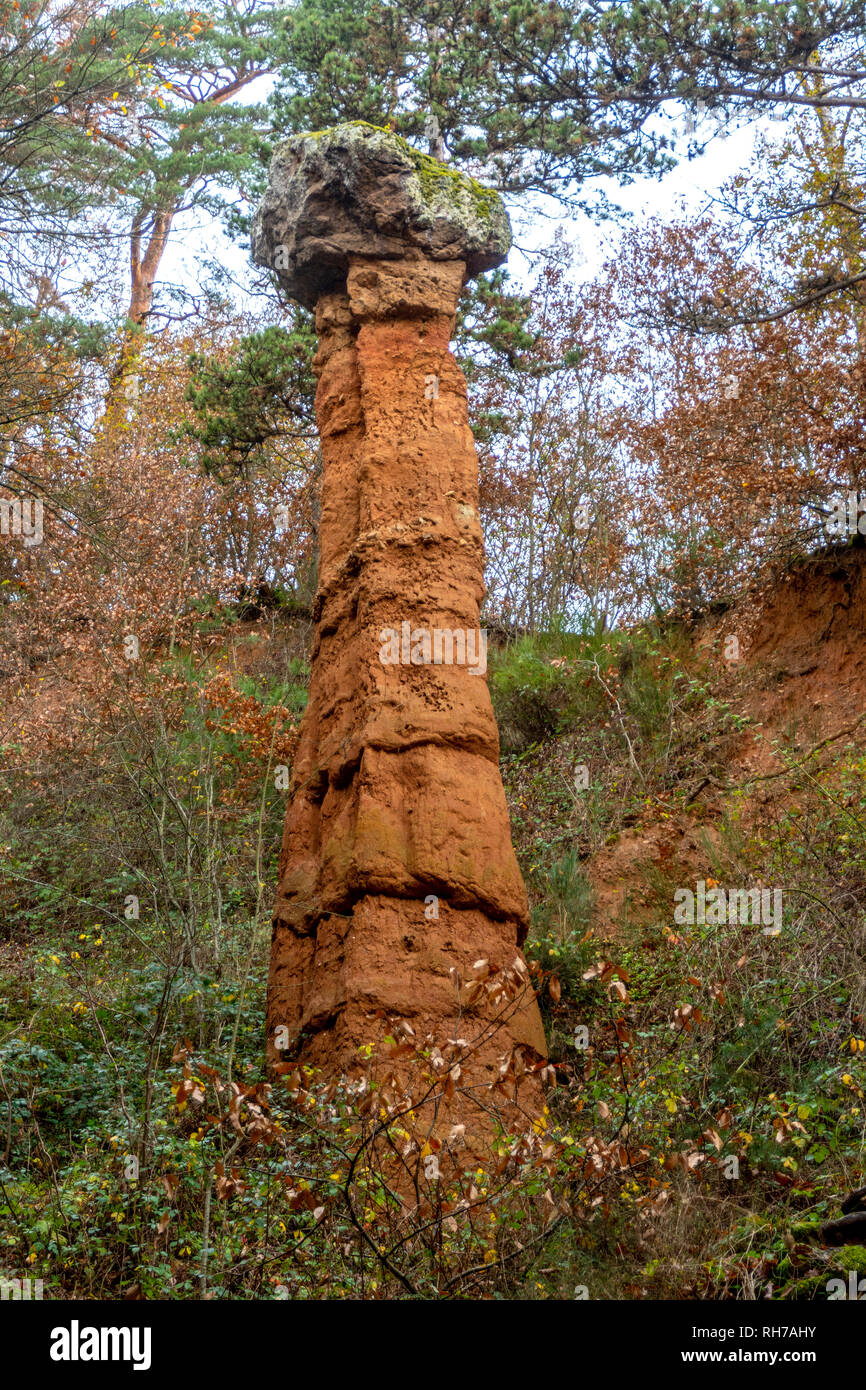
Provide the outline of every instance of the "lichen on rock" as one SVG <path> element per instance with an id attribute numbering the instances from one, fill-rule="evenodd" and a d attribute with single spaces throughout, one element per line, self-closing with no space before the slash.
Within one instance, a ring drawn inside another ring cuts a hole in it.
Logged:
<path id="1" fill-rule="evenodd" d="M 268 189 L 254 218 L 252 232 L 253 260 L 274 270 L 287 294 L 311 309 L 323 292 L 343 287 L 351 255 L 401 260 L 414 251 L 435 261 L 463 261 L 468 278 L 502 264 L 512 243 L 509 220 L 500 196 L 455 168 L 417 150 L 393 132 L 361 122 L 351 122 L 320 132 L 291 136 L 278 146 L 271 163 Z"/>

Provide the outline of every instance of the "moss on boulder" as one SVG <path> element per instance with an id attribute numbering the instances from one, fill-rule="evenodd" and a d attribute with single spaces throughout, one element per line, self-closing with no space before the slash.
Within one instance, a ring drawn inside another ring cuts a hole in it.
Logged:
<path id="1" fill-rule="evenodd" d="M 255 215 L 252 236 L 254 261 L 273 268 L 288 295 L 311 308 L 321 293 L 344 282 L 350 257 L 360 255 L 396 260 L 418 252 L 436 260 L 464 261 L 468 278 L 503 263 L 511 243 L 510 223 L 500 195 L 453 167 L 419 151 L 394 132 L 361 122 L 349 122 L 324 131 L 292 136 L 278 146 L 272 159 L 268 189 Z"/>

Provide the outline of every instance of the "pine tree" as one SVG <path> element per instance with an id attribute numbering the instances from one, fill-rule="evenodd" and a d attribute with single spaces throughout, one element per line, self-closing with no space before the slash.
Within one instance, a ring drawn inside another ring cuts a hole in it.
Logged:
<path id="1" fill-rule="evenodd" d="M 126 100 L 148 77 L 157 20 L 143 7 L 134 34 L 126 33 L 123 13 L 83 0 L 54 5 L 45 0 L 0 0 L 0 236 L 4 248 L 0 263 L 0 418 L 6 467 L 14 467 L 10 444 L 27 427 L 52 419 L 73 393 L 81 364 L 105 350 L 105 327 L 84 322 L 69 311 L 54 277 L 54 267 L 74 244 L 81 218 L 93 202 L 95 180 L 81 157 L 81 129 L 89 114 L 105 110 L 113 99 Z"/>
<path id="2" fill-rule="evenodd" d="M 683 102 L 749 117 L 782 107 L 862 105 L 863 60 L 856 44 L 864 24 L 864 0 L 825 0 L 781 6 L 768 0 L 728 0 L 721 5 L 684 0 L 618 0 L 614 3 L 543 0 L 301 0 L 286 13 L 286 52 L 275 99 L 280 131 L 313 129 L 345 119 L 389 125 L 414 142 L 433 137 L 452 160 L 469 164 L 504 191 L 540 190 L 587 203 L 581 186 L 602 174 L 624 180 L 669 169 L 679 155 L 662 120 L 668 102 Z"/>
<path id="3" fill-rule="evenodd" d="M 225 218 L 232 197 L 243 192 L 251 165 L 257 164 L 265 122 L 265 105 L 240 103 L 238 96 L 275 64 L 280 32 L 279 15 L 272 5 L 215 0 L 190 14 L 181 10 L 164 12 L 147 84 L 130 96 L 120 91 L 83 132 L 93 145 L 89 156 L 82 150 L 82 162 L 98 181 L 101 204 L 112 206 L 123 223 L 129 251 L 130 291 L 127 318 L 132 343 L 153 312 L 155 283 L 173 224 L 180 213 L 200 209 Z M 148 26 L 151 12 L 141 4 L 124 10 L 124 42 Z"/>

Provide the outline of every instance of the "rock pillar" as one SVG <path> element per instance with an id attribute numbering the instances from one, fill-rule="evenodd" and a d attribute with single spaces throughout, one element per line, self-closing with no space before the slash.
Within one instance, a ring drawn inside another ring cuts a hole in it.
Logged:
<path id="1" fill-rule="evenodd" d="M 515 1050 L 530 1066 L 544 1055 L 544 1036 L 532 991 L 497 1003 L 484 988 L 457 991 L 455 980 L 526 970 L 518 949 L 528 923 L 526 894 L 515 857 L 498 763 L 498 736 L 486 681 L 486 642 L 479 630 L 483 559 L 476 456 L 468 419 L 465 380 L 449 348 L 458 296 L 467 277 L 502 261 L 510 244 L 507 219 L 498 197 L 373 126 L 353 125 L 285 141 L 273 160 L 269 188 L 254 223 L 254 258 L 275 268 L 289 294 L 315 310 L 318 335 L 316 410 L 323 456 L 320 558 L 310 692 L 292 777 L 275 911 L 268 1002 L 268 1043 L 334 1074 L 354 1072 L 361 1048 L 405 1020 L 417 1039 L 462 1037 L 477 1049 L 473 1075 L 493 1078 L 502 1058 Z"/>

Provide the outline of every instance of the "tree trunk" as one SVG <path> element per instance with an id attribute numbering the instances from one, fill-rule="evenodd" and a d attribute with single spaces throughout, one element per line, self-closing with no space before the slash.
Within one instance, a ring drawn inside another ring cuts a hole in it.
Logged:
<path id="1" fill-rule="evenodd" d="M 106 411 L 107 416 L 113 414 L 120 405 L 128 406 L 137 396 L 135 366 L 138 360 L 141 334 L 152 309 L 156 276 L 166 247 L 177 204 L 173 203 L 152 213 L 140 207 L 134 217 L 130 234 L 130 261 L 131 291 L 121 351 L 110 380 Z"/>

